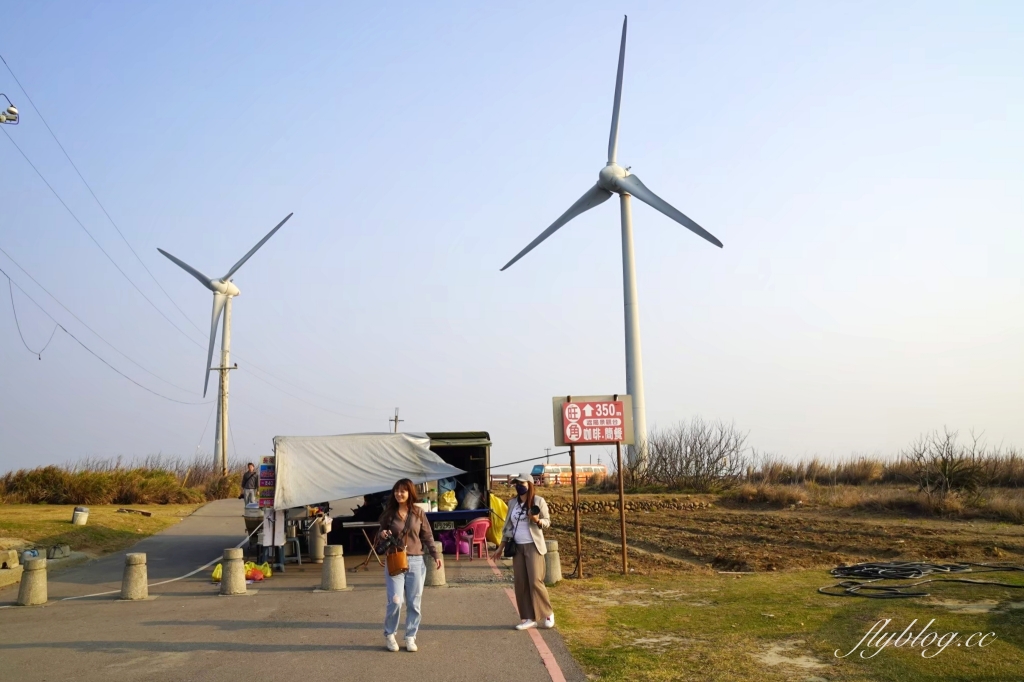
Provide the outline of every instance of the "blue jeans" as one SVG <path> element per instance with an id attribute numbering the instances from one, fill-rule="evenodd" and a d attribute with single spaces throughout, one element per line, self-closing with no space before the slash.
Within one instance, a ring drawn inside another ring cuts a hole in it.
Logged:
<path id="1" fill-rule="evenodd" d="M 243 500 L 244 504 L 251 504 L 257 502 L 257 490 L 248 488 L 243 490 Z"/>
<path id="2" fill-rule="evenodd" d="M 389 576 L 385 566 L 385 573 L 387 600 L 384 628 L 384 635 L 394 635 L 398 628 L 402 603 L 406 603 L 407 611 L 405 637 L 415 637 L 421 622 L 421 603 L 426 574 L 426 570 L 423 556 L 407 556 L 409 569 L 406 573 L 395 576 Z"/>

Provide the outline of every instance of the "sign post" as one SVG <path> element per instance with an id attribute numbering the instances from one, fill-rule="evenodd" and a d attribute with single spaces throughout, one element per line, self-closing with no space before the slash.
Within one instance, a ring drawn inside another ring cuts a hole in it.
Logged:
<path id="1" fill-rule="evenodd" d="M 575 447 L 573 444 L 570 448 L 570 458 L 572 481 L 573 504 L 577 562 L 577 566 L 574 572 L 577 579 L 582 579 L 584 575 L 581 541 L 581 525 L 578 486 L 576 475 L 576 454 Z"/>
<path id="2" fill-rule="evenodd" d="M 631 396 L 614 394 L 609 396 L 555 397 L 553 401 L 554 432 L 556 445 L 569 447 L 571 469 L 575 535 L 576 539 L 576 578 L 583 578 L 580 507 L 577 476 L 576 457 L 576 445 L 615 445 L 617 458 L 623 574 L 628 572 L 627 546 L 625 528 L 624 488 L 622 465 L 621 444 L 634 444 Z"/>
<path id="3" fill-rule="evenodd" d="M 624 575 L 628 574 L 627 544 L 626 535 L 624 499 L 624 487 L 622 465 L 621 444 L 616 442 L 616 449 L 618 480 L 619 503 L 622 559 L 622 570 Z"/>

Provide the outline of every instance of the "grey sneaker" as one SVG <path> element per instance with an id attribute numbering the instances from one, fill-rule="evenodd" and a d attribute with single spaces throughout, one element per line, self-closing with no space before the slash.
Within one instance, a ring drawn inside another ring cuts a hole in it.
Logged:
<path id="1" fill-rule="evenodd" d="M 397 642 L 394 634 L 385 635 L 385 645 L 387 650 L 393 652 L 399 651 L 399 646 Z"/>
<path id="2" fill-rule="evenodd" d="M 416 644 L 415 637 L 406 637 L 405 640 L 406 650 L 409 652 L 415 652 L 419 650 Z"/>

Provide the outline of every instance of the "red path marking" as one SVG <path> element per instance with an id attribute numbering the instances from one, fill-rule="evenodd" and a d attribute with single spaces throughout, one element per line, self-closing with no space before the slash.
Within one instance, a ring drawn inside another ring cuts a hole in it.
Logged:
<path id="1" fill-rule="evenodd" d="M 552 681 L 553 682 L 566 682 L 564 675 L 559 666 L 556 659 L 551 651 L 536 628 L 533 628 L 528 631 L 533 642 Z M 515 598 L 515 594 L 512 588 L 505 588 L 505 591 L 511 602 L 513 607 L 518 609 Z M 488 557 L 488 562 L 496 575 L 501 575 L 501 571 L 496 565 L 490 557 Z"/>

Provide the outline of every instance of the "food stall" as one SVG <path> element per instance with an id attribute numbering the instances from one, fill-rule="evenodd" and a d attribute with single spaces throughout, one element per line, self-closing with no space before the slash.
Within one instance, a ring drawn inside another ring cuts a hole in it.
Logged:
<path id="1" fill-rule="evenodd" d="M 390 490 L 395 481 L 405 477 L 417 484 L 435 535 L 461 528 L 473 520 L 491 515 L 491 501 L 489 495 L 489 459 L 491 443 L 487 432 L 437 432 L 424 434 L 378 433 L 312 437 L 279 436 L 274 438 L 274 453 L 271 465 L 273 473 L 265 477 L 261 474 L 260 504 L 264 511 L 264 545 L 281 547 L 282 537 L 289 546 L 295 527 L 308 527 L 310 515 L 324 512 L 326 501 L 361 497 L 381 501 L 381 492 Z M 349 522 L 349 528 L 360 528 L 367 540 L 375 531 L 375 517 L 371 511 L 363 518 Z M 289 531 L 284 537 L 279 528 L 271 532 L 282 521 Z M 335 532 L 343 529 L 344 524 L 334 524 Z"/>

